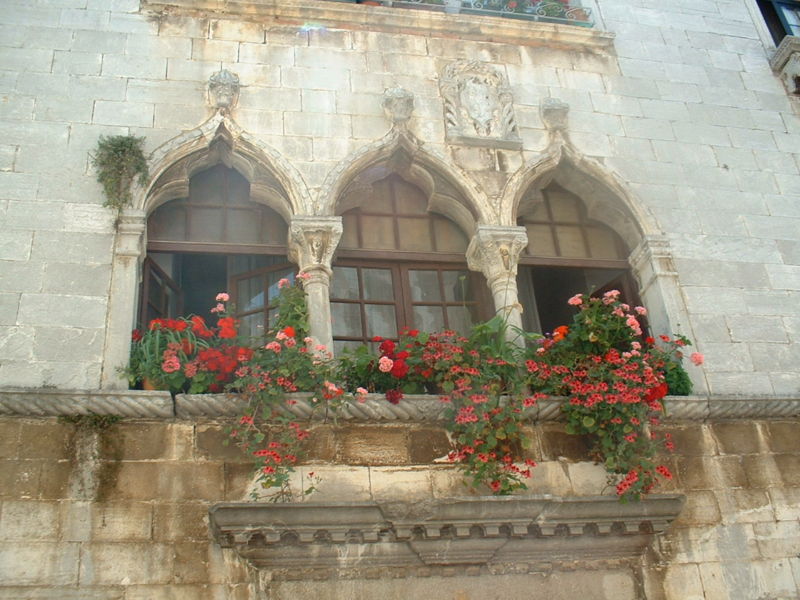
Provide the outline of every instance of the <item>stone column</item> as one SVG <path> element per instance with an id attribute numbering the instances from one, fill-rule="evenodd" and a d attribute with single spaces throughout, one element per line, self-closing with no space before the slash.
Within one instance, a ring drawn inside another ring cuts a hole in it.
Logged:
<path id="1" fill-rule="evenodd" d="M 309 275 L 304 287 L 308 303 L 310 334 L 317 344 L 321 344 L 333 351 L 333 340 L 329 297 L 332 257 L 342 235 L 342 224 L 341 217 L 295 216 L 291 221 L 289 237 L 289 258 L 298 265 L 300 271 Z"/>
<path id="2" fill-rule="evenodd" d="M 522 328 L 521 314 L 522 308 L 518 300 L 518 291 L 516 278 L 519 257 L 522 250 L 527 244 L 527 235 L 524 227 L 512 226 L 493 226 L 479 225 L 467 251 L 467 258 L 469 269 L 483 273 L 493 296 L 496 313 L 502 315 L 510 327 L 508 333 L 509 339 L 519 339 L 513 328 Z"/>
<path id="3" fill-rule="evenodd" d="M 145 212 L 140 210 L 125 209 L 119 218 L 115 242 L 106 326 L 101 385 L 102 389 L 127 389 L 128 385 L 127 379 L 119 372 L 119 368 L 127 366 L 130 352 L 131 332 L 135 322 L 135 316 L 138 293 L 139 266 L 143 253 L 143 234 L 145 230 Z"/>
<path id="4" fill-rule="evenodd" d="M 691 326 L 688 312 L 679 285 L 678 275 L 675 269 L 668 239 L 662 236 L 651 235 L 645 236 L 629 257 L 629 262 L 639 285 L 639 291 L 642 302 L 648 309 L 648 319 L 651 329 L 656 333 L 672 334 L 679 333 L 687 336 L 691 341 L 696 341 Z M 684 365 L 694 384 L 695 393 L 707 393 L 708 387 L 703 370 L 692 365 L 685 360 Z"/>

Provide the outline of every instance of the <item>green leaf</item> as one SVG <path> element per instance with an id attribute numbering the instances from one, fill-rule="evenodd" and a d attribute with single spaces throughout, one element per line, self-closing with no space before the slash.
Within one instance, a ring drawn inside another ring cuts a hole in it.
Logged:
<path id="1" fill-rule="evenodd" d="M 594 418 L 590 416 L 584 416 L 582 420 L 582 423 L 584 427 L 588 429 L 595 425 L 596 422 Z"/>

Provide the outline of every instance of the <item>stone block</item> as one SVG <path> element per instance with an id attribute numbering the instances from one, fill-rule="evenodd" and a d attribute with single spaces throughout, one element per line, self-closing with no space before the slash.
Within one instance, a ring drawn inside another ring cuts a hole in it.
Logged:
<path id="1" fill-rule="evenodd" d="M 221 66 L 221 61 L 209 61 L 187 60 L 176 58 L 167 58 L 167 63 L 166 78 L 170 80 L 176 80 L 203 81 L 207 80 L 210 75 L 220 70 Z"/>
<path id="2" fill-rule="evenodd" d="M 758 316 L 754 315 L 740 316 L 730 316 L 726 318 L 727 326 L 733 341 L 738 342 L 788 342 L 782 318 L 778 316 Z"/>
<path id="3" fill-rule="evenodd" d="M 30 327 L 12 326 L 0 326 L 0 354 L 7 360 L 21 361 L 32 360 L 34 355 L 33 351 L 34 329 Z"/>
<path id="4" fill-rule="evenodd" d="M 283 115 L 284 128 L 287 134 L 292 135 L 333 138 L 350 137 L 351 133 L 351 117 L 346 115 L 314 114 L 288 112 Z"/>
<path id="5" fill-rule="evenodd" d="M 191 501 L 197 500 L 220 501 L 223 496 L 223 472 L 222 465 L 210 463 L 131 462 L 126 461 L 119 464 L 119 471 L 109 494 L 110 498 L 134 500 L 151 500 L 155 499 Z"/>
<path id="6" fill-rule="evenodd" d="M 749 488 L 766 488 L 776 486 L 781 480 L 781 475 L 776 462 L 771 456 L 755 455 L 742 457 L 742 466 L 745 472 L 747 479 Z"/>
<path id="7" fill-rule="evenodd" d="M 206 119 L 209 113 L 209 109 L 203 106 L 192 106 L 165 104 L 160 104 L 155 106 L 153 121 L 155 127 L 164 129 L 172 127 L 187 130 L 191 129 Z"/>
<path id="8" fill-rule="evenodd" d="M 702 582 L 698 565 L 692 564 L 669 565 L 664 576 L 664 589 L 667 598 L 673 599 L 690 600 L 703 600 L 705 597 Z"/>
<path id="9" fill-rule="evenodd" d="M 24 293 L 21 298 L 18 320 L 20 324 L 50 326 L 54 323 L 59 323 L 66 327 L 89 328 L 102 328 L 105 324 L 106 299 L 98 297 L 76 296 L 49 294 L 30 294 Z"/>
<path id="10" fill-rule="evenodd" d="M 33 231 L 15 230 L 6 229 L 0 242 L 0 261 L 29 261 L 33 241 Z"/>
<path id="11" fill-rule="evenodd" d="M 759 426 L 753 422 L 731 422 L 729 423 L 715 423 L 712 427 L 713 434 L 717 441 L 718 446 L 722 454 L 740 455 L 745 454 L 757 454 L 764 450 L 760 442 L 761 438 Z"/>
<path id="12" fill-rule="evenodd" d="M 264 25 L 257 23 L 252 23 L 234 20 L 221 19 L 219 20 L 214 20 L 210 22 L 209 34 L 212 39 L 223 40 L 230 40 L 236 42 L 242 42 L 242 47 L 245 42 L 264 43 L 265 39 L 265 34 Z"/>
<path id="13" fill-rule="evenodd" d="M 368 467 L 342 467 L 322 465 L 306 465 L 299 470 L 304 480 L 312 472 L 321 479 L 313 496 L 314 501 L 367 501 L 372 499 L 370 493 L 370 473 Z"/>
<path id="14" fill-rule="evenodd" d="M 38 485 L 41 474 L 41 463 L 37 461 L 0 460 L 0 498 L 16 499 L 37 497 Z"/>
<path id="15" fill-rule="evenodd" d="M 208 503 L 193 503 L 181 502 L 179 503 L 158 503 L 153 506 L 153 537 L 154 541 L 169 542 L 193 540 L 207 540 L 209 535 L 208 528 Z"/>
<path id="16" fill-rule="evenodd" d="M 18 501 L 5 500 L 0 506 L 0 539 L 5 543 L 9 542 L 31 540 L 36 541 L 57 540 L 59 536 L 58 502 Z"/>
<path id="17" fill-rule="evenodd" d="M 122 33 L 118 32 L 83 30 L 76 30 L 72 36 L 72 42 L 71 49 L 80 52 L 97 52 L 103 54 L 122 54 L 126 44 L 126 35 Z"/>
<path id="18" fill-rule="evenodd" d="M 579 461 L 588 459 L 591 442 L 589 436 L 581 436 L 571 435 L 564 432 L 562 426 L 555 426 L 546 424 L 542 424 L 541 429 L 541 434 L 542 460 L 556 460 L 561 458 L 565 458 L 571 461 Z"/>
<path id="19" fill-rule="evenodd" d="M 285 87 L 301 89 L 344 90 L 350 90 L 350 76 L 348 70 L 333 67 L 328 69 L 312 68 L 286 67 L 281 70 L 281 82 Z"/>
<path id="20" fill-rule="evenodd" d="M 35 327 L 35 341 L 32 346 L 33 356 L 40 360 L 69 361 L 77 355 L 88 361 L 101 361 L 104 341 L 104 329 L 91 329 L 56 327 Z"/>
<path id="21" fill-rule="evenodd" d="M 0 460 L 12 459 L 16 457 L 19 447 L 19 437 L 21 424 L 19 420 L 11 418 L 0 419 Z"/>
<path id="22" fill-rule="evenodd" d="M 0 546 L 0 579 L 4 586 L 75 586 L 78 582 L 78 566 L 80 562 L 79 554 L 80 544 L 74 543 L 55 544 L 48 542 L 27 542 L 8 542 Z"/>
<path id="23" fill-rule="evenodd" d="M 180 585 L 190 584 L 194 583 L 199 584 L 208 582 L 209 576 L 209 560 L 208 555 L 210 542 L 203 543 L 195 542 L 174 543 L 174 569 L 172 574 L 174 579 L 175 584 Z"/>
<path id="24" fill-rule="evenodd" d="M 246 464 L 226 463 L 223 466 L 224 478 L 224 501 L 240 501 L 244 499 L 249 499 L 248 491 L 250 490 L 255 477 L 254 472 L 254 468 L 252 464 Z"/>
<path id="25" fill-rule="evenodd" d="M 273 112 L 239 109 L 237 111 L 238 121 L 244 129 L 260 134 L 279 135 L 283 132 L 283 119 L 281 113 Z"/>
<path id="26" fill-rule="evenodd" d="M 191 59 L 198 61 L 215 61 L 236 62 L 239 55 L 239 43 L 235 41 L 199 39 L 196 38 L 191 40 Z M 174 55 L 180 57 L 187 57 L 188 52 Z"/>
<path id="27" fill-rule="evenodd" d="M 126 96 L 126 85 L 128 81 L 124 75 L 112 76 L 105 73 L 100 77 L 88 75 L 70 76 L 67 85 L 67 94 L 73 101 L 84 100 L 91 100 L 124 101 Z"/>
<path id="28" fill-rule="evenodd" d="M 91 539 L 96 542 L 131 542 L 152 540 L 153 534 L 153 508 L 150 503 L 140 502 L 111 502 L 92 505 L 91 526 Z"/>
<path id="29" fill-rule="evenodd" d="M 428 464 L 432 463 L 436 460 L 446 456 L 451 449 L 451 445 L 445 432 L 441 429 L 428 429 L 414 428 L 408 433 L 409 447 L 409 459 L 412 464 Z"/>
<path id="30" fill-rule="evenodd" d="M 269 112 L 273 112 L 288 111 L 297 112 L 301 110 L 301 90 L 293 89 L 278 89 L 266 88 L 254 85 L 250 85 L 240 91 L 239 104 L 246 107 L 253 107 L 266 108 Z M 270 98 L 266 107 L 265 106 L 264 98 Z"/>
<path id="31" fill-rule="evenodd" d="M 788 487 L 780 488 L 776 487 L 768 490 L 769 497 L 774 510 L 775 518 L 779 521 L 791 521 L 800 519 L 800 487 Z"/>
<path id="32" fill-rule="evenodd" d="M 580 496 L 591 496 L 608 494 L 612 492 L 612 486 L 609 482 L 608 474 L 602 465 L 586 462 L 579 462 L 566 465 L 574 494 Z"/>
<path id="33" fill-rule="evenodd" d="M 102 234 L 63 232 L 44 232 L 35 237 L 31 256 L 33 260 L 41 260 L 64 263 L 95 264 L 107 264 L 111 263 L 113 237 L 110 233 Z"/>
<path id="34" fill-rule="evenodd" d="M 92 121 L 94 123 L 104 125 L 113 125 L 129 127 L 152 127 L 154 122 L 154 105 L 147 103 L 119 102 L 112 101 L 96 100 Z"/>
<path id="35" fill-rule="evenodd" d="M 800 486 L 800 455 L 796 454 L 777 454 L 773 456 L 776 467 L 780 473 L 781 479 L 785 485 L 793 487 Z"/>
<path id="36" fill-rule="evenodd" d="M 76 294 L 94 296 L 102 296 L 107 294 L 110 278 L 111 265 L 85 265 L 73 263 L 56 263 L 48 262 L 45 267 L 43 282 L 43 291 L 55 293 Z"/>
<path id="37" fill-rule="evenodd" d="M 771 393 L 772 387 L 769 375 L 765 373 L 741 372 L 723 372 L 707 373 L 706 378 L 709 385 L 709 389 L 712 394 L 734 394 L 738 395 L 749 394 L 758 394 Z"/>
<path id="38" fill-rule="evenodd" d="M 80 75 L 99 75 L 101 70 L 102 58 L 101 54 L 94 52 L 79 52 L 74 50 L 66 52 L 57 50 L 54 54 L 52 72 L 57 74 Z"/>
<path id="39" fill-rule="evenodd" d="M 138 79 L 163 79 L 167 77 L 167 58 L 152 58 L 147 55 L 135 56 L 129 55 L 107 54 L 103 57 L 102 76 L 119 77 Z M 170 69 L 172 66 L 172 60 L 170 60 Z"/>
<path id="40" fill-rule="evenodd" d="M 720 523 L 721 519 L 721 515 L 715 494 L 710 491 L 695 491 L 687 496 L 686 503 L 681 513 L 674 524 L 675 527 L 698 526 L 714 525 Z"/>
<path id="41" fill-rule="evenodd" d="M 37 419 L 36 421 L 28 422 L 23 425 L 20 430 L 20 447 L 24 449 L 24 458 L 29 459 L 71 459 L 73 455 L 73 427 L 58 423 L 53 419 Z"/>
<path id="42" fill-rule="evenodd" d="M 767 434 L 766 438 L 772 452 L 777 453 L 800 453 L 800 445 L 797 440 L 800 436 L 800 424 L 790 421 L 770 421 L 765 424 Z"/>
<path id="43" fill-rule="evenodd" d="M 433 494 L 432 484 L 429 470 L 425 468 L 416 468 L 369 467 L 369 474 L 372 499 L 379 502 L 401 501 L 414 502 L 432 498 Z"/>
<path id="44" fill-rule="evenodd" d="M 211 425 L 200 424 L 196 425 L 195 440 L 197 456 L 207 459 L 216 461 L 221 460 L 228 462 L 250 462 L 250 458 L 243 450 L 236 446 L 220 425 Z"/>
<path id="45" fill-rule="evenodd" d="M 345 464 L 356 465 L 399 465 L 408 463 L 407 432 L 403 429 L 392 429 L 361 427 L 357 427 L 339 432 L 340 441 L 339 446 L 339 460 Z"/>
<path id="46" fill-rule="evenodd" d="M 80 568 L 80 579 L 83 585 L 106 585 L 161 584 L 171 583 L 175 562 L 175 554 L 172 545 L 152 543 L 94 543 L 81 545 Z"/>

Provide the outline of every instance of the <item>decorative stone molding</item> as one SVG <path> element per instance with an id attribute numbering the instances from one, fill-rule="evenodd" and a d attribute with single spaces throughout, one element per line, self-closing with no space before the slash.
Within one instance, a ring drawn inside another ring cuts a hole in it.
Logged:
<path id="1" fill-rule="evenodd" d="M 330 272 L 332 257 L 342 235 L 342 222 L 340 217 L 294 216 L 290 224 L 289 243 L 289 259 L 297 264 L 302 271 L 308 271 L 320 269 Z"/>
<path id="2" fill-rule="evenodd" d="M 242 414 L 246 404 L 239 396 L 224 394 L 178 394 L 173 400 L 168 392 L 132 390 L 119 391 L 97 390 L 90 391 L 12 388 L 0 389 L 0 415 L 31 416 L 52 416 L 82 414 L 106 414 L 134 418 L 179 418 L 183 419 L 235 417 Z M 767 397 L 719 396 L 667 396 L 665 403 L 667 410 L 666 421 L 708 421 L 750 419 L 790 419 L 800 417 L 800 396 Z M 438 395 L 407 395 L 396 405 L 389 403 L 382 394 L 369 394 L 365 402 L 346 406 L 335 416 L 338 421 L 366 423 L 413 422 L 435 422 L 442 419 L 443 405 Z M 290 395 L 294 403 L 280 408 L 285 415 L 303 419 L 325 420 L 333 418 L 319 409 L 318 404 L 311 402 L 308 394 L 299 393 Z M 549 398 L 538 401 L 535 406 L 525 410 L 526 421 L 533 423 L 563 421 L 561 398 Z"/>
<path id="3" fill-rule="evenodd" d="M 473 40 L 527 46 L 549 47 L 611 56 L 615 34 L 588 27 L 580 27 L 470 14 L 450 14 L 400 8 L 382 7 L 378 10 L 365 10 L 365 6 L 350 2 L 321 2 L 313 0 L 240 0 L 235 1 L 207 0 L 142 0 L 141 8 L 144 12 L 177 15 L 211 13 L 223 18 L 233 18 L 262 24 L 267 23 L 294 24 L 299 27 L 309 22 L 326 28 L 393 33 L 452 39 Z"/>
<path id="4" fill-rule="evenodd" d="M 516 280 L 519 257 L 528 242 L 525 227 L 506 227 L 479 225 L 469 245 L 466 254 L 469 269 L 482 272 L 493 295 L 496 312 L 505 316 L 510 325 L 521 329 L 521 307 L 518 301 L 518 292 Z"/>
<path id="5" fill-rule="evenodd" d="M 563 498 L 549 496 L 453 498 L 414 503 L 378 503 L 372 502 L 279 504 L 225 503 L 213 505 L 209 512 L 210 526 L 214 540 L 224 548 L 231 548 L 254 568 L 269 571 L 275 579 L 305 579 L 334 569 L 339 576 L 363 569 L 380 567 L 387 577 L 400 568 L 417 576 L 437 574 L 437 569 L 462 566 L 487 567 L 525 563 L 543 564 L 561 560 L 631 559 L 640 556 L 657 535 L 665 531 L 679 514 L 685 500 L 681 495 L 654 495 L 641 502 L 621 504 L 615 496 Z"/>
<path id="6" fill-rule="evenodd" d="M 218 109 L 224 113 L 229 112 L 236 104 L 238 100 L 240 88 L 240 83 L 238 75 L 226 69 L 221 70 L 211 75 L 208 82 L 208 101 L 213 108 Z"/>
<path id="7" fill-rule="evenodd" d="M 36 416 L 99 415 L 111 415 L 134 418 L 172 418 L 174 414 L 173 403 L 170 393 L 165 391 L 124 391 L 94 390 L 90 391 L 39 389 L 0 389 L 0 415 Z"/>
<path id="8" fill-rule="evenodd" d="M 384 98 L 382 106 L 386 115 L 396 127 L 404 127 L 410 119 L 414 109 L 414 97 L 412 93 L 400 86 L 395 88 L 387 89 L 384 93 Z"/>
<path id="9" fill-rule="evenodd" d="M 488 64 L 477 61 L 458 61 L 447 66 L 440 80 L 440 90 L 443 98 L 445 125 L 448 141 L 455 144 L 517 150 L 522 148 L 522 142 L 518 134 L 513 108 L 511 91 L 502 74 Z"/>
<path id="10" fill-rule="evenodd" d="M 778 74 L 790 94 L 800 95 L 800 37 L 794 36 L 785 36 L 770 61 L 770 65 L 773 71 Z"/>

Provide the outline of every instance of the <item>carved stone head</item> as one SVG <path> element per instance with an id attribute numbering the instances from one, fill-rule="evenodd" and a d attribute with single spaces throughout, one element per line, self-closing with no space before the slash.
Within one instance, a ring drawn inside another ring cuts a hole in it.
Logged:
<path id="1" fill-rule="evenodd" d="M 384 93 L 384 99 L 382 104 L 387 117 L 396 125 L 406 124 L 411 117 L 414 107 L 414 97 L 412 93 L 401 87 L 387 89 Z"/>
<path id="2" fill-rule="evenodd" d="M 236 104 L 239 94 L 240 84 L 238 75 L 225 69 L 223 69 L 211 75 L 209 79 L 208 88 L 209 100 L 213 108 L 229 110 Z"/>

